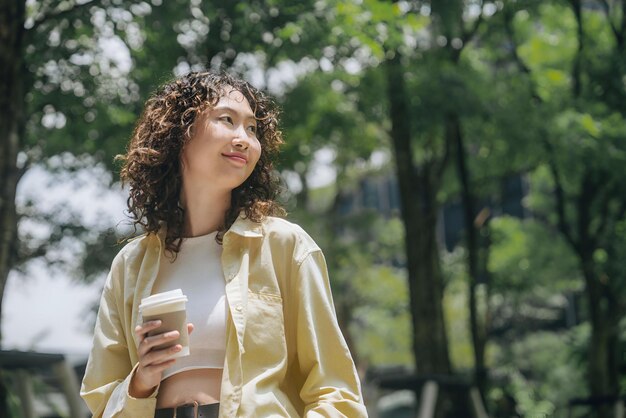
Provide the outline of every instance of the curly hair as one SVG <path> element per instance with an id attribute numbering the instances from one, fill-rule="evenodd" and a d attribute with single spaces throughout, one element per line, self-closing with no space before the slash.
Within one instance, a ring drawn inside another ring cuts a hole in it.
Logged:
<path id="1" fill-rule="evenodd" d="M 259 223 L 265 216 L 282 216 L 286 213 L 275 200 L 278 193 L 278 180 L 273 173 L 273 160 L 283 142 L 278 123 L 279 110 L 273 100 L 247 82 L 227 73 L 191 72 L 162 86 L 147 100 L 145 108 L 136 125 L 125 155 L 119 155 L 115 158 L 124 162 L 120 172 L 122 184 L 129 184 L 130 192 L 127 202 L 129 212 L 135 231 L 139 225 L 148 233 L 157 233 L 162 227 L 166 227 L 165 246 L 175 257 L 180 249 L 184 232 L 184 208 L 178 203 L 182 187 L 181 156 L 186 143 L 190 140 L 193 126 L 199 115 L 215 106 L 228 91 L 237 90 L 248 100 L 257 122 L 257 137 L 261 145 L 261 156 L 252 173 L 245 182 L 231 192 L 231 204 L 225 215 L 225 220 L 217 235 L 217 240 L 221 243 L 224 234 L 243 210 L 247 218 Z"/>

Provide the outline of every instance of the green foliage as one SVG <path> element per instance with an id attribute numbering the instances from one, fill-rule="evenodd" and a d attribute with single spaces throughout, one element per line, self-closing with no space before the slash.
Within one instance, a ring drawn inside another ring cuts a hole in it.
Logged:
<path id="1" fill-rule="evenodd" d="M 519 412 L 524 416 L 563 416 L 570 398 L 585 396 L 585 373 L 581 363 L 581 357 L 584 353 L 589 336 L 589 326 L 582 325 L 561 333 L 539 332 L 530 335 L 498 350 L 494 360 L 494 375 L 506 380 L 507 384 L 494 386 L 489 394 L 490 402 L 495 404 L 508 393 L 515 398 Z"/>
<path id="2" fill-rule="evenodd" d="M 371 265 L 366 262 L 360 263 L 356 260 L 343 260 L 349 262 L 341 268 L 339 277 L 347 273 L 353 281 L 358 276 L 357 293 L 361 302 L 354 312 L 354 321 L 349 329 L 354 336 L 357 349 L 357 355 L 369 366 L 400 365 L 410 366 L 413 362 L 411 352 L 411 324 L 408 306 L 408 294 L 405 274 L 389 267 Z"/>
<path id="3" fill-rule="evenodd" d="M 353 0 L 347 1 L 335 0 L 329 4 L 333 10 L 334 23 L 333 32 L 347 40 L 358 49 L 364 49 L 370 56 L 366 62 L 376 65 L 383 60 L 387 51 L 399 48 L 410 54 L 411 49 L 406 47 L 405 34 L 417 34 L 425 29 L 430 22 L 429 17 L 412 11 L 413 6 L 407 3 L 391 2 L 376 0 L 357 1 Z M 334 40 L 341 42 L 341 38 Z"/>
<path id="4" fill-rule="evenodd" d="M 550 416 L 555 411 L 555 406 L 551 402 L 540 399 L 535 390 L 521 374 L 521 373 L 513 371 L 510 376 L 511 384 L 511 389 L 517 402 L 517 407 L 523 416 Z"/>
<path id="5" fill-rule="evenodd" d="M 355 91 L 358 87 L 358 78 L 341 72 L 317 72 L 302 78 L 295 87 L 286 94 L 281 101 L 283 109 L 288 109 L 283 118 L 286 144 L 282 151 L 280 168 L 304 173 L 308 170 L 317 150 L 324 148 L 335 150 L 336 155 L 334 165 L 340 170 L 358 160 L 365 161 L 373 151 L 382 146 L 383 132 L 378 124 L 368 119 L 358 108 L 359 97 Z M 357 86 L 352 85 L 356 80 Z"/>
<path id="6" fill-rule="evenodd" d="M 570 7 L 562 3 L 550 2 L 545 2 L 539 7 L 538 16 L 533 16 L 526 10 L 521 10 L 515 15 L 514 22 L 515 29 L 517 36 L 525 41 L 519 46 L 519 54 L 525 64 L 531 68 L 532 77 L 536 85 L 538 95 L 546 101 L 563 99 L 563 90 L 568 88 L 571 82 L 570 75 L 572 64 L 577 47 L 576 36 L 576 21 Z M 539 25 L 540 30 L 536 30 Z"/>
<path id="7" fill-rule="evenodd" d="M 27 32 L 25 62 L 29 71 L 26 75 L 30 89 L 26 95 L 28 122 L 23 151 L 30 157 L 32 164 L 44 158 L 68 151 L 78 155 L 87 153 L 109 164 L 113 155 L 119 153 L 135 119 L 140 98 L 136 82 L 127 77 L 131 61 L 124 48 L 140 47 L 138 22 L 145 8 L 126 10 L 105 3 L 100 6 L 75 6 L 73 10 L 59 18 L 51 17 Z M 35 19 L 42 13 L 51 13 L 46 6 L 36 2 L 30 9 L 30 19 Z M 116 55 L 111 55 L 112 47 L 117 47 Z"/>
<path id="8" fill-rule="evenodd" d="M 489 258 L 489 270 L 492 274 L 491 289 L 494 293 L 509 295 L 513 297 L 524 297 L 542 287 L 548 288 L 550 292 L 561 292 L 579 288 L 581 282 L 578 261 L 566 244 L 556 231 L 547 229 L 542 224 L 532 220 L 522 221 L 518 219 L 509 217 L 498 217 L 491 222 L 491 234 L 492 246 Z"/>

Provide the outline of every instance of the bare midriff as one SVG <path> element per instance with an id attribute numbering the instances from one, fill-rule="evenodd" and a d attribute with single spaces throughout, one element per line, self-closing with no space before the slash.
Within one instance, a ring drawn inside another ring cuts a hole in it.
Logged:
<path id="1" fill-rule="evenodd" d="M 195 369 L 177 373 L 169 377 L 161 382 L 157 397 L 157 408 L 170 408 L 192 403 L 195 401 L 200 405 L 209 404 L 219 402 L 222 374 L 222 369 Z"/>

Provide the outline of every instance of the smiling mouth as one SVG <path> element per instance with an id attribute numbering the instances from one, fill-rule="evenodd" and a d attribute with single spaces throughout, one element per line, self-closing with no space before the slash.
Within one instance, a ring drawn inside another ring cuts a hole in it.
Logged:
<path id="1" fill-rule="evenodd" d="M 243 163 L 243 164 L 247 163 L 247 160 L 243 157 L 235 155 L 231 155 L 223 154 L 225 157 L 233 161 L 235 161 L 239 163 Z"/>

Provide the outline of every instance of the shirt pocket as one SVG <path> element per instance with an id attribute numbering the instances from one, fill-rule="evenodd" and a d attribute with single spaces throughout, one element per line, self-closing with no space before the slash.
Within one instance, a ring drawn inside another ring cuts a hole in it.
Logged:
<path id="1" fill-rule="evenodd" d="M 249 291 L 248 295 L 248 299 L 246 327 L 244 343 L 247 353 L 253 353 L 258 360 L 265 363 L 269 366 L 283 361 L 286 355 L 285 331 L 284 322 L 282 296 L 273 294 L 256 292 Z"/>

